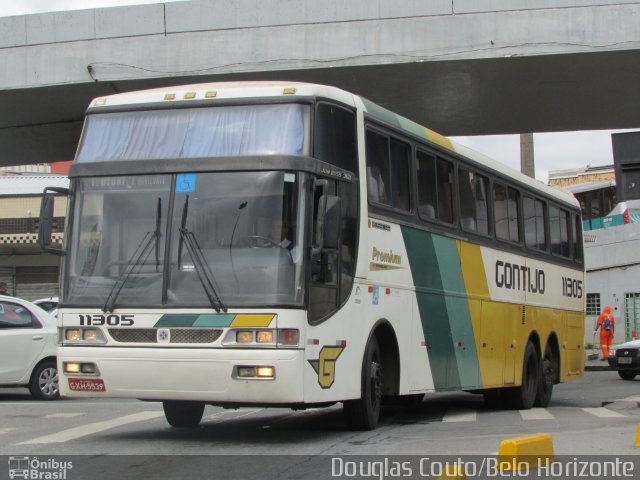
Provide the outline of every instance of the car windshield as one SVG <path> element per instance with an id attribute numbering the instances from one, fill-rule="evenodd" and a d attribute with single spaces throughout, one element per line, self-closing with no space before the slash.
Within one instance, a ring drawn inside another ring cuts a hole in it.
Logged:
<path id="1" fill-rule="evenodd" d="M 66 270 L 64 301 L 69 304 L 113 307 L 190 306 L 217 308 L 274 305 L 301 305 L 304 299 L 303 226 L 306 199 L 304 185 L 309 180 L 306 174 L 278 171 L 236 172 L 89 178 L 77 180 L 71 238 L 73 255 Z"/>

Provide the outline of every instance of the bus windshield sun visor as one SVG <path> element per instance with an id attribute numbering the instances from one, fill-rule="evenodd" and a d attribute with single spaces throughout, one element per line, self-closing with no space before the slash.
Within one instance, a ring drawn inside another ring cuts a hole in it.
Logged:
<path id="1" fill-rule="evenodd" d="M 188 252 L 200 281 L 212 307 L 219 313 L 220 311 L 227 312 L 227 308 L 223 304 L 218 294 L 214 285 L 215 281 L 213 274 L 205 258 L 193 232 L 186 228 L 186 222 L 188 214 L 189 196 L 187 194 L 183 208 L 181 224 L 179 229 L 180 237 L 178 252 L 178 265 L 181 265 L 182 247 L 186 246 Z"/>
<path id="2" fill-rule="evenodd" d="M 145 265 L 150 254 L 153 246 L 155 246 L 155 251 L 156 271 L 159 271 L 159 243 L 161 235 L 161 221 L 162 209 L 161 198 L 158 197 L 156 213 L 156 226 L 155 230 L 146 232 L 140 243 L 127 263 L 126 268 L 117 279 L 108 295 L 103 308 L 103 312 L 112 312 L 116 301 L 127 280 L 135 270 L 139 271 Z"/>

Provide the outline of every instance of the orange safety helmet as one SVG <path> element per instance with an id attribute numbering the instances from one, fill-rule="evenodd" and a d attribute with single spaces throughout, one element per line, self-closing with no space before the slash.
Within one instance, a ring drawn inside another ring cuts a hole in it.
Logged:
<path id="1" fill-rule="evenodd" d="M 609 314 L 611 313 L 611 306 L 607 305 L 604 309 L 604 313 Z"/>

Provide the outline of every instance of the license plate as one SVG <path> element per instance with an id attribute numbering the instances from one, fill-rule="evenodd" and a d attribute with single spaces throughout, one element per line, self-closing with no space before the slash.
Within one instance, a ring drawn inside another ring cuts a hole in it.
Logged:
<path id="1" fill-rule="evenodd" d="M 630 358 L 625 357 L 622 357 L 618 358 L 618 364 L 631 364 L 633 359 L 629 357 Z"/>
<path id="2" fill-rule="evenodd" d="M 68 379 L 69 389 L 73 391 L 101 392 L 106 391 L 105 385 L 103 379 L 72 378 Z"/>

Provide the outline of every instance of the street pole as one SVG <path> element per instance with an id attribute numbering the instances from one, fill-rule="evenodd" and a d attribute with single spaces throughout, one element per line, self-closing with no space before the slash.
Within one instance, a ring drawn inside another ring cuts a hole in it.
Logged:
<path id="1" fill-rule="evenodd" d="M 534 179 L 535 177 L 534 148 L 533 133 L 520 134 L 520 144 L 521 166 L 521 172 L 526 175 Z"/>

